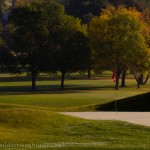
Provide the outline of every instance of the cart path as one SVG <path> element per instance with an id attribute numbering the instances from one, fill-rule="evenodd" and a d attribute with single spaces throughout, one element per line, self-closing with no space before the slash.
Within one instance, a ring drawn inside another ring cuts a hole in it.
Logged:
<path id="1" fill-rule="evenodd" d="M 77 117 L 86 119 L 95 120 L 112 120 L 125 121 L 131 123 L 138 124 L 146 126 L 150 126 L 150 112 L 61 112 L 61 114 L 63 114 Z"/>

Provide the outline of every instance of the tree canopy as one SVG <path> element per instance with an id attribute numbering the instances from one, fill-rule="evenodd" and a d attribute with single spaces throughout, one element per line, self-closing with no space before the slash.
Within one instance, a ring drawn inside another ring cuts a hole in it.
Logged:
<path id="1" fill-rule="evenodd" d="M 131 67 L 140 72 L 144 72 L 148 65 L 149 55 L 148 47 L 149 41 L 149 28 L 147 23 L 149 23 L 148 10 L 143 13 L 144 7 L 139 0 L 123 0 L 119 1 L 111 0 L 81 0 L 83 1 L 75 0 L 8 0 L 1 0 L 1 10 L 0 14 L 3 25 L 0 25 L 0 45 L 3 45 L 2 28 L 9 29 L 10 37 L 5 34 L 9 48 L 6 46 L 4 49 L 10 50 L 17 63 L 20 67 L 24 67 L 32 74 L 32 89 L 34 90 L 36 86 L 35 83 L 35 78 L 39 72 L 60 71 L 62 75 L 61 82 L 61 89 L 63 89 L 64 83 L 65 73 L 75 71 L 86 69 L 90 70 L 93 58 L 95 59 L 94 67 L 99 68 L 115 70 L 117 75 L 116 89 L 118 88 L 119 78 L 122 70 Z M 91 44 L 92 46 L 93 52 L 91 52 Z M 61 4 L 65 5 L 65 10 L 64 8 Z M 87 35 L 87 27 L 89 32 Z M 88 23 L 86 25 L 82 23 Z M 136 8 L 131 8 L 133 6 Z M 143 16 L 140 12 L 144 14 Z M 88 38 L 90 38 L 90 42 Z"/>
<path id="2" fill-rule="evenodd" d="M 142 4 L 140 0 L 109 0 L 94 0 L 96 1 L 90 0 L 70 0 L 68 5 L 66 7 L 66 12 L 69 14 L 79 18 L 84 22 L 82 23 L 88 23 L 94 16 L 98 16 L 103 11 L 101 10 L 105 8 L 109 5 L 112 5 L 116 7 L 123 5 L 127 7 L 135 7 L 137 10 L 142 11 L 144 8 L 143 2 Z"/>
<path id="3" fill-rule="evenodd" d="M 115 88 L 118 89 L 118 86 L 120 75 L 125 67 L 130 66 L 134 64 L 138 64 L 141 61 L 146 60 L 149 53 L 148 52 L 148 48 L 145 40 L 144 33 L 148 33 L 149 31 L 147 27 L 147 25 L 142 18 L 142 15 L 134 9 L 129 9 L 129 10 L 123 7 L 116 8 L 112 6 L 109 7 L 103 10 L 102 14 L 99 16 L 94 18 L 90 24 L 89 31 L 89 36 L 90 36 L 95 55 L 96 64 L 99 66 L 104 64 L 110 67 L 108 68 L 114 70 L 115 70 L 117 75 L 117 79 Z"/>
<path id="4" fill-rule="evenodd" d="M 31 3 L 30 5 L 22 6 L 17 7 L 12 10 L 9 17 L 10 21 L 10 25 L 9 26 L 11 39 L 9 43 L 11 49 L 21 65 L 24 67 L 27 66 L 30 73 L 31 71 L 32 79 L 32 90 L 36 90 L 35 79 L 38 72 L 49 71 L 61 71 L 62 75 L 61 87 L 63 90 L 64 76 L 66 72 L 68 72 L 83 69 L 84 65 L 85 66 L 90 55 L 90 51 L 88 43 L 89 43 L 87 38 L 85 35 L 86 30 L 86 26 L 81 25 L 80 20 L 65 14 L 63 6 L 57 3 L 53 2 L 45 2 L 41 3 Z"/>
<path id="5" fill-rule="evenodd" d="M 55 69 L 60 71 L 62 73 L 61 88 L 62 90 L 64 86 L 64 81 L 65 73 L 73 71 L 77 71 L 82 70 L 87 68 L 88 62 L 90 58 L 90 47 L 88 38 L 85 35 L 85 27 L 81 25 L 80 21 L 79 20 L 69 16 L 66 16 L 64 22 L 55 34 L 57 35 L 53 40 L 55 44 L 55 47 L 52 55 L 55 63 Z"/>
<path id="6" fill-rule="evenodd" d="M 45 61 L 47 57 L 48 53 L 46 46 L 47 42 L 47 38 L 49 34 L 48 27 L 49 23 L 47 9 L 41 6 L 41 4 L 35 3 L 30 4 L 32 5 L 26 6 L 22 6 L 14 8 L 11 12 L 9 17 L 10 21 L 10 35 L 11 39 L 9 43 L 9 45 L 12 51 L 17 58 L 20 64 L 24 67 L 24 66 L 28 66 L 28 71 L 31 72 L 32 78 L 32 90 L 36 90 L 35 82 L 35 78 L 38 72 L 39 71 L 45 67 Z M 49 9 L 55 5 L 57 7 L 61 9 L 62 7 L 57 4 L 51 4 L 45 6 L 50 8 Z"/>

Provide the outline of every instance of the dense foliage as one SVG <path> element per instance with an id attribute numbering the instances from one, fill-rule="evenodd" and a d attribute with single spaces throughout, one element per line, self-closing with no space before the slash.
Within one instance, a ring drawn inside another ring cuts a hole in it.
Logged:
<path id="1" fill-rule="evenodd" d="M 141 14 L 134 9 L 129 10 L 123 7 L 119 7 L 117 10 L 116 8 L 111 6 L 104 10 L 103 10 L 102 14 L 98 17 L 93 18 L 93 19 L 90 24 L 89 33 L 94 51 L 96 63 L 99 66 L 105 66 L 102 64 L 107 64 L 106 69 L 110 69 L 115 70 L 117 76 L 116 83 L 116 87 L 114 88 L 118 89 L 119 81 L 120 76 L 123 70 L 124 69 L 131 66 L 135 66 L 140 64 L 144 64 L 144 62 L 149 60 L 149 50 L 146 43 L 145 38 L 145 33 L 149 35 L 149 30 L 146 23 L 142 20 L 142 18 Z"/>
<path id="2" fill-rule="evenodd" d="M 90 76 L 91 67 L 100 69 L 115 70 L 117 74 L 116 90 L 118 88 L 119 78 L 124 69 L 131 69 L 137 73 L 142 74 L 146 71 L 149 72 L 149 14 L 145 9 L 144 5 L 138 0 L 124 0 L 120 1 L 110 0 L 81 0 L 83 1 L 75 0 L 11 0 L 13 1 L 5 0 L 1 0 L 0 6 L 1 8 L 0 14 L 2 23 L 0 26 L 0 37 L 1 53 L 6 59 L 1 59 L 1 63 L 6 67 L 9 67 L 9 70 L 14 70 L 14 65 L 20 73 L 20 68 L 30 73 L 32 77 L 32 90 L 36 90 L 36 76 L 41 72 L 53 72 L 60 71 L 62 75 L 61 80 L 61 90 L 64 86 L 64 80 L 66 72 L 71 72 L 87 70 Z M 9 64 L 12 60 L 14 61 L 12 69 L 10 64 L 9 66 L 6 60 L 9 60 Z M 10 57 L 3 55 L 6 51 L 12 56 Z M 138 82 L 138 75 L 136 79 Z M 136 7 L 131 9 L 130 7 Z M 89 34 L 87 31 L 88 28 Z"/>
<path id="3" fill-rule="evenodd" d="M 42 3 L 32 3 L 31 5 L 18 7 L 13 9 L 10 14 L 10 35 L 11 41 L 10 39 L 9 45 L 16 58 L 18 59 L 19 63 L 22 67 L 28 67 L 28 71 L 31 72 L 32 78 L 32 90 L 36 90 L 35 79 L 38 72 L 57 71 L 59 70 L 62 74 L 61 90 L 63 89 L 64 79 L 65 73 L 67 72 L 80 70 L 85 68 L 89 57 L 90 57 L 90 50 L 87 38 L 86 39 L 85 33 L 86 27 L 81 25 L 80 20 L 70 16 L 65 15 L 63 7 L 60 4 L 52 2 L 46 2 Z"/>

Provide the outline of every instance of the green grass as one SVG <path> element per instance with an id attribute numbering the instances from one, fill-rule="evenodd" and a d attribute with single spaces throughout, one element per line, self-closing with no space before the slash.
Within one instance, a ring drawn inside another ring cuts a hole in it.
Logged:
<path id="1" fill-rule="evenodd" d="M 92 105 L 102 104 L 113 101 L 117 99 L 121 99 L 127 97 L 136 95 L 150 91 L 149 90 L 150 86 L 149 84 L 144 86 L 140 89 L 136 89 L 136 83 L 134 79 L 127 80 L 127 85 L 129 86 L 125 88 L 121 88 L 118 92 L 114 90 L 114 84 L 112 80 L 110 79 L 104 79 L 96 80 L 92 79 L 94 80 L 66 80 L 65 83 L 65 90 L 60 92 L 59 87 L 60 81 L 55 80 L 47 81 L 37 81 L 37 85 L 38 91 L 34 92 L 30 91 L 31 82 L 29 81 L 22 81 L 18 82 L 14 81 L 10 82 L 0 82 L 0 103 L 7 104 L 27 105 L 31 106 L 46 107 L 60 111 L 70 110 L 71 111 L 77 110 L 84 111 L 89 109 L 90 111 Z"/>
<path id="2" fill-rule="evenodd" d="M 117 103 L 117 110 L 120 111 L 137 111 L 135 112 L 140 111 L 150 111 L 150 93 L 145 93 L 143 94 L 130 97 L 115 101 L 110 102 L 100 105 L 94 106 L 96 107 L 95 109 L 103 111 L 114 111 L 116 110 L 115 106 Z"/>
<path id="3" fill-rule="evenodd" d="M 111 149 L 129 149 L 127 150 L 136 149 L 149 149 L 150 147 L 149 138 L 150 140 L 150 128 L 137 125 L 133 125 L 125 122 L 111 121 L 93 121 L 81 119 L 76 118 L 58 114 L 45 109 L 38 109 L 31 107 L 19 107 L 17 106 L 11 107 L 7 105 L 3 105 L 0 109 L 0 143 L 23 144 L 32 144 L 32 143 L 36 144 L 40 143 L 41 144 L 48 143 L 57 147 L 55 148 L 46 148 L 49 149 L 54 149 L 58 150 L 62 149 L 69 150 L 88 150 Z"/>
<path id="4" fill-rule="evenodd" d="M 110 79 L 109 73 L 98 79 L 87 80 L 73 79 L 67 79 L 65 82 L 65 90 L 63 91 L 59 90 L 60 81 L 44 78 L 43 82 L 40 78 L 37 82 L 37 86 L 38 90 L 35 92 L 30 91 L 31 83 L 28 78 L 21 76 L 17 77 L 13 76 L 14 77 L 6 76 L 5 74 L 0 76 L 0 146 L 3 144 L 43 144 L 48 143 L 52 147 L 43 149 L 51 150 L 106 150 L 142 150 L 149 149 L 150 145 L 149 141 L 150 137 L 150 128 L 138 125 L 135 125 L 124 122 L 114 121 L 93 121 L 75 118 L 59 114 L 51 111 L 95 111 L 103 105 L 113 103 L 114 100 L 119 100 L 124 98 L 149 92 L 150 84 L 144 85 L 141 89 L 137 89 L 135 80 L 131 79 L 127 80 L 127 87 L 119 89 L 118 91 L 114 90 L 114 82 Z M 124 101 L 130 103 L 132 103 L 132 99 Z M 0 148 L 3 150 L 7 150 L 10 148 Z M 42 149 L 39 147 L 31 149 Z M 137 107 L 137 105 L 132 105 L 132 107 Z M 143 103 L 145 106 L 149 104 Z M 17 150 L 21 148 L 13 148 Z M 23 148 L 28 150 L 29 148 Z M 135 98 L 137 101 L 138 97 Z"/>

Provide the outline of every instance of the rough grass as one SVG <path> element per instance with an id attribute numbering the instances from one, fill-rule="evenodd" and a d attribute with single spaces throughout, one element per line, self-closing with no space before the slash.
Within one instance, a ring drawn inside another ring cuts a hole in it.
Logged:
<path id="1" fill-rule="evenodd" d="M 127 150 L 136 149 L 149 149 L 150 147 L 149 138 L 150 140 L 150 128 L 142 126 L 137 125 L 133 125 L 125 122 L 105 121 L 93 121 L 75 118 L 76 117 L 71 117 L 52 112 L 48 110 L 44 109 L 38 109 L 30 107 L 23 108 L 18 106 L 10 108 L 10 106 L 5 105 L 5 107 L 1 106 L 0 111 L 0 144 L 6 143 L 15 144 L 42 144 L 46 143 L 53 147 L 48 148 L 46 149 L 67 150 L 88 150 L 111 149 L 129 149 Z M 36 149 L 34 146 L 32 149 Z M 19 149 L 18 147 L 13 149 Z M 42 148 L 37 147 L 41 150 Z"/>

